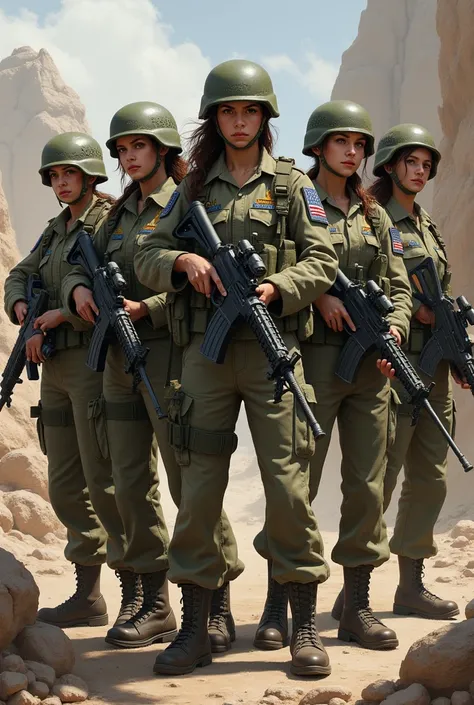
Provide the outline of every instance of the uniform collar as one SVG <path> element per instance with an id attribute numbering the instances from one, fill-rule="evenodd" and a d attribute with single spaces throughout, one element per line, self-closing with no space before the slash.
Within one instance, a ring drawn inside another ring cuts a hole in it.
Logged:
<path id="1" fill-rule="evenodd" d="M 172 193 L 176 187 L 174 180 L 169 176 L 166 180 L 160 187 L 150 194 L 149 194 L 145 200 L 145 206 L 142 213 L 151 200 L 162 208 L 166 206 Z M 136 216 L 138 215 L 138 201 L 140 197 L 140 189 L 135 189 L 124 203 L 122 206 Z"/>
<path id="2" fill-rule="evenodd" d="M 360 199 L 355 192 L 351 189 L 349 189 L 350 195 L 350 202 L 349 211 L 346 217 L 352 216 L 357 210 L 361 209 L 362 203 Z M 338 205 L 334 202 L 326 191 L 318 184 L 314 181 L 314 185 L 323 204 L 326 201 L 328 204 L 340 211 L 341 210 Z"/>
<path id="3" fill-rule="evenodd" d="M 70 217 L 70 212 L 69 207 L 64 208 L 56 219 L 54 224 L 57 231 L 66 234 L 67 222 Z M 94 194 L 90 203 L 76 220 L 72 229 L 68 234 L 72 233 L 76 229 L 78 225 L 83 226 L 88 214 L 95 204 L 97 200 L 97 196 Z"/>
<path id="4" fill-rule="evenodd" d="M 406 209 L 392 196 L 391 196 L 385 207 L 387 211 L 388 211 L 393 222 L 397 223 L 405 219 L 413 220 L 413 219 Z M 418 210 L 418 206 L 415 202 L 415 210 Z"/>
<path id="5" fill-rule="evenodd" d="M 234 178 L 229 171 L 225 161 L 225 151 L 222 151 L 219 157 L 211 168 L 203 185 L 207 185 L 212 181 L 218 178 L 233 184 L 237 185 Z M 276 161 L 268 152 L 266 148 L 262 148 L 261 153 L 260 162 L 254 175 L 248 179 L 248 183 L 258 178 L 263 172 L 272 176 L 275 176 Z"/>

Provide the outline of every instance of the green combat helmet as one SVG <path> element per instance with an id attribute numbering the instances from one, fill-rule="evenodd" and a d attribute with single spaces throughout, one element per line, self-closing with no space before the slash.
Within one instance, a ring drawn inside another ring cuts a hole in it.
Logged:
<path id="1" fill-rule="evenodd" d="M 359 132 L 366 137 L 365 157 L 370 157 L 374 152 L 374 138 L 372 124 L 369 114 L 361 105 L 348 100 L 334 100 L 321 105 L 313 111 L 308 121 L 304 142 L 303 153 L 309 156 L 313 155 L 312 148 L 319 146 L 328 135 L 341 132 Z"/>
<path id="2" fill-rule="evenodd" d="M 267 107 L 272 118 L 278 117 L 279 113 L 277 101 L 270 76 L 264 68 L 254 62 L 238 59 L 224 62 L 212 69 L 206 80 L 199 113 L 199 119 L 205 119 L 209 117 L 210 109 L 220 103 L 229 101 L 249 101 L 261 103 Z"/>
<path id="3" fill-rule="evenodd" d="M 68 132 L 57 135 L 47 142 L 42 152 L 40 172 L 43 185 L 51 186 L 49 170 L 55 166 L 66 165 L 74 166 L 80 169 L 85 176 L 96 176 L 96 183 L 101 183 L 108 180 L 105 169 L 102 151 L 97 141 L 87 134 L 76 132 Z"/>
<path id="4" fill-rule="evenodd" d="M 390 163 L 393 159 L 397 151 L 406 147 L 425 147 L 432 153 L 433 159 L 429 179 L 434 178 L 436 174 L 441 155 L 431 134 L 423 127 L 419 125 L 406 123 L 398 125 L 390 129 L 379 141 L 377 148 L 373 170 L 373 174 L 378 177 L 382 176 L 384 172 L 384 165 Z"/>
<path id="5" fill-rule="evenodd" d="M 165 108 L 157 103 L 145 102 L 137 102 L 126 105 L 117 111 L 110 122 L 110 136 L 106 143 L 112 157 L 118 159 L 118 153 L 116 147 L 116 140 L 120 137 L 137 134 L 145 135 L 153 139 L 161 145 L 177 150 L 178 154 L 182 152 L 181 142 L 174 116 Z"/>

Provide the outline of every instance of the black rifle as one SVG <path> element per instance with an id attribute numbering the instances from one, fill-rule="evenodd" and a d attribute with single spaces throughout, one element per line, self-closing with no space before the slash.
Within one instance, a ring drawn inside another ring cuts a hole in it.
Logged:
<path id="1" fill-rule="evenodd" d="M 219 296 L 215 288 L 212 299 L 216 309 L 207 328 L 200 350 L 205 357 L 216 363 L 223 363 L 233 326 L 240 320 L 247 323 L 255 335 L 270 365 L 269 379 L 275 380 L 274 403 L 280 402 L 285 391 L 290 389 L 304 413 L 316 439 L 325 435 L 314 416 L 310 407 L 295 378 L 294 369 L 300 357 L 299 353 L 290 354 L 265 304 L 261 302 L 255 292 L 258 282 L 266 273 L 265 265 L 248 240 L 242 240 L 236 245 L 224 245 L 217 235 L 208 217 L 204 206 L 198 201 L 194 201 L 185 216 L 174 230 L 173 235 L 179 239 L 194 240 L 215 268 L 227 293 L 225 297 Z"/>
<path id="2" fill-rule="evenodd" d="M 35 320 L 47 310 L 49 294 L 42 287 L 41 280 L 37 274 L 33 274 L 28 277 L 27 292 L 27 314 L 18 334 L 17 340 L 9 357 L 0 384 L 0 412 L 5 405 L 10 408 L 12 401 L 12 396 L 15 385 L 23 382 L 21 375 L 26 365 L 28 380 L 39 380 L 38 364 L 26 360 L 26 344 L 29 338 L 42 332 L 33 328 Z M 50 331 L 44 339 L 42 350 L 45 359 L 49 359 L 54 353 L 54 331 Z"/>
<path id="3" fill-rule="evenodd" d="M 454 372 L 458 377 L 468 383 L 474 395 L 474 359 L 472 353 L 472 345 L 466 330 L 469 325 L 474 325 L 474 309 L 463 295 L 454 299 L 444 294 L 441 285 L 434 262 L 432 258 L 427 258 L 410 273 L 410 278 L 414 291 L 415 298 L 428 307 L 434 312 L 435 320 L 431 336 L 421 352 L 418 364 L 419 368 L 430 377 L 434 376 L 438 364 L 443 359 L 449 361 Z"/>
<path id="4" fill-rule="evenodd" d="M 93 297 L 99 310 L 91 340 L 86 365 L 93 370 L 103 372 L 109 344 L 115 340 L 120 344 L 125 356 L 125 372 L 133 374 L 133 390 L 135 391 L 141 380 L 145 385 L 159 419 L 166 417 L 159 404 L 145 369 L 146 359 L 149 350 L 142 345 L 129 314 L 123 307 L 124 298 L 122 293 L 127 285 L 118 265 L 112 261 L 101 264 L 91 238 L 85 231 L 81 231 L 69 253 L 67 260 L 71 265 L 79 265 L 86 271 L 92 282 Z"/>
<path id="5" fill-rule="evenodd" d="M 339 269 L 336 280 L 330 292 L 341 299 L 356 328 L 354 333 L 345 322 L 344 325 L 349 337 L 341 352 L 336 371 L 336 375 L 347 383 L 352 383 L 359 365 L 365 354 L 374 349 L 378 351 L 381 358 L 390 362 L 397 378 L 402 385 L 408 397 L 409 403 L 414 405 L 412 423 L 415 424 L 422 407 L 426 410 L 447 441 L 466 472 L 473 467 L 460 450 L 442 423 L 428 400 L 429 394 L 433 385 L 426 387 L 407 357 L 390 332 L 390 326 L 385 316 L 395 311 L 391 301 L 374 281 L 369 280 L 364 288 L 361 284 L 350 281 Z"/>

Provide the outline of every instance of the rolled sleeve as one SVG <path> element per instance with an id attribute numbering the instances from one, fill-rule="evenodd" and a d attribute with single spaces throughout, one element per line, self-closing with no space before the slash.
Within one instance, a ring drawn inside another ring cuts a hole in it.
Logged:
<path id="1" fill-rule="evenodd" d="M 159 294 L 148 298 L 143 301 L 147 307 L 150 318 L 154 329 L 158 329 L 161 328 L 167 324 L 166 309 L 166 294 Z"/>

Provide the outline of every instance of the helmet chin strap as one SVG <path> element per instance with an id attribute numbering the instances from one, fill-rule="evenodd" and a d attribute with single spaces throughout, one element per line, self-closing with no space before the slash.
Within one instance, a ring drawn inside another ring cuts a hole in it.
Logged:
<path id="1" fill-rule="evenodd" d="M 156 159 L 155 164 L 152 170 L 147 175 L 142 178 L 137 180 L 141 183 L 148 181 L 152 178 L 154 177 L 160 167 L 162 162 L 162 158 L 157 149 Z"/>
<path id="2" fill-rule="evenodd" d="M 407 195 L 413 196 L 417 195 L 417 191 L 414 191 L 409 189 L 405 186 L 403 185 L 395 171 L 392 170 L 391 172 L 388 172 L 390 177 L 395 184 L 401 191 Z"/>
<path id="3" fill-rule="evenodd" d="M 218 122 L 216 115 L 214 118 L 216 129 L 219 135 L 228 146 L 233 149 L 237 151 L 241 151 L 250 148 L 260 137 L 265 127 L 267 121 L 267 117 L 263 117 L 260 127 L 258 131 L 255 136 L 251 139 L 249 143 L 244 146 L 240 147 L 233 144 L 225 137 L 221 131 Z"/>
<path id="4" fill-rule="evenodd" d="M 319 159 L 321 163 L 327 171 L 340 178 L 347 178 L 342 174 L 338 172 L 333 168 L 330 166 L 326 159 L 324 155 L 321 150 L 321 154 L 319 155 Z"/>

